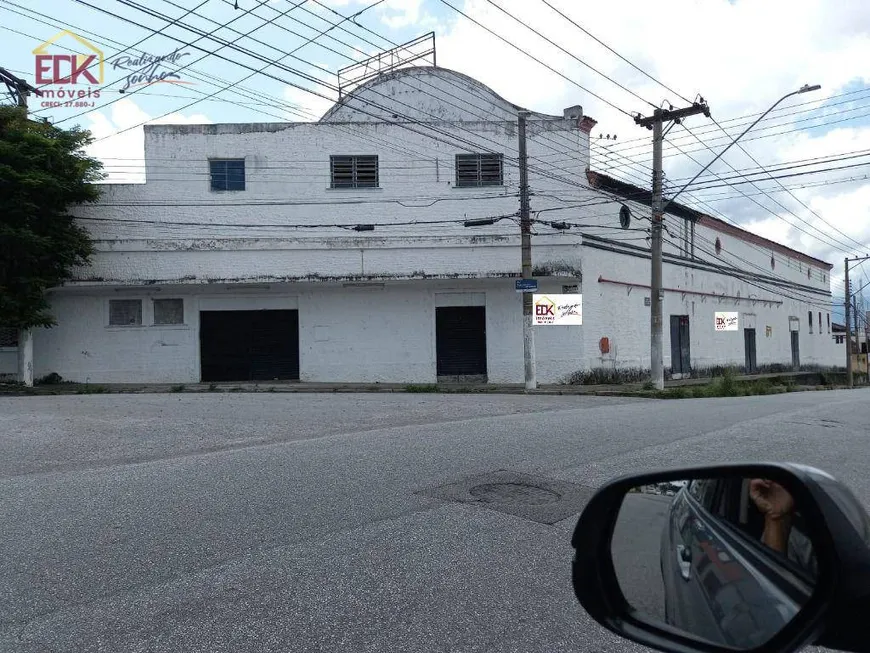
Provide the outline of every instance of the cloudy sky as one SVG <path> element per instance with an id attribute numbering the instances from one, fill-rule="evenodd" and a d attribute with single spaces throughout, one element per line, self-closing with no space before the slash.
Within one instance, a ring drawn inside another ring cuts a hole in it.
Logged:
<path id="1" fill-rule="evenodd" d="M 120 94 L 130 70 L 107 64 L 101 97 L 93 108 L 43 108 L 33 99 L 33 112 L 66 125 L 80 124 L 95 134 L 94 154 L 103 158 L 112 181 L 141 180 L 142 122 L 231 122 L 317 119 L 331 104 L 336 69 L 432 30 L 436 33 L 438 64 L 473 76 L 513 102 L 535 110 L 560 114 L 564 107 L 579 104 L 599 122 L 594 132 L 593 167 L 639 184 L 649 179 L 650 133 L 636 125 L 628 114 L 652 112 L 653 106 L 681 106 L 701 95 L 710 105 L 715 120 L 734 136 L 779 98 L 805 84 L 821 84 L 822 90 L 787 99 L 712 168 L 715 174 L 732 183 L 747 173 L 757 183 L 728 186 L 707 174 L 697 191 L 680 199 L 716 216 L 722 213 L 751 230 L 835 263 L 834 293 L 841 292 L 842 257 L 870 251 L 870 45 L 870 4 L 865 0 L 635 0 L 579 1 L 545 0 L 229 0 L 0 0 L 0 64 L 31 80 L 35 77 L 33 49 L 62 29 L 70 29 L 101 49 L 109 61 L 143 52 L 160 57 L 178 49 L 182 56 L 161 70 L 176 70 L 181 83 L 134 87 Z M 730 140 L 712 120 L 696 115 L 671 131 L 664 150 L 668 188 L 677 189 Z M 228 39 L 251 51 L 245 56 L 201 34 Z M 352 13 L 359 15 L 311 43 L 305 42 Z M 779 181 L 770 180 L 759 166 L 774 170 Z M 266 66 L 279 59 L 284 67 Z"/>

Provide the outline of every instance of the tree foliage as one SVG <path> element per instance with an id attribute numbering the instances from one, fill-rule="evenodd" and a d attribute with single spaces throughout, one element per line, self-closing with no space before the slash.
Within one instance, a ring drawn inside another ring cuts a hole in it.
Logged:
<path id="1" fill-rule="evenodd" d="M 46 122 L 30 120 L 22 107 L 0 106 L 0 325 L 22 328 L 55 325 L 45 292 L 71 278 L 76 267 L 87 264 L 92 253 L 92 246 L 88 232 L 76 223 L 68 211 L 72 205 L 97 201 L 101 191 L 92 183 L 102 178 L 100 162 L 84 154 L 83 148 L 92 141 L 90 133 L 77 127 L 65 131 Z"/>

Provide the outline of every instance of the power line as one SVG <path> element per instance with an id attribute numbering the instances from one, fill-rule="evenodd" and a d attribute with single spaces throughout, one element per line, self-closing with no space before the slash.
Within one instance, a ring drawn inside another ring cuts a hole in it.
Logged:
<path id="1" fill-rule="evenodd" d="M 865 100 L 870 91 L 867 87 L 855 90 L 833 95 L 820 99 L 816 99 L 777 108 L 770 112 L 770 115 L 762 119 L 759 124 L 791 116 L 807 113 L 812 113 L 854 102 L 858 99 Z M 753 122 L 753 118 L 760 116 L 762 112 L 758 112 L 721 120 L 720 122 L 730 128 L 737 128 L 749 125 Z M 648 148 L 648 139 L 644 137 L 621 140 L 617 147 L 624 150 Z M 714 126 L 703 127 L 698 131 L 699 135 L 713 134 L 719 130 Z M 822 104 L 838 98 L 851 98 L 856 95 L 860 95 L 863 97 L 844 100 L 827 104 Z M 809 105 L 819 105 L 810 108 L 798 109 Z M 689 140 L 687 136 L 683 136 L 682 139 Z M 782 124 L 791 124 L 790 120 Z M 679 136 L 673 140 L 681 140 Z"/>
<path id="2" fill-rule="evenodd" d="M 586 29 L 551 4 L 546 0 L 541 0 L 544 4 L 578 29 L 601 45 L 620 59 L 645 76 L 660 86 L 682 99 L 687 103 L 691 104 L 691 101 L 669 87 L 645 71 L 623 56 L 600 39 L 592 34 Z"/>
<path id="3" fill-rule="evenodd" d="M 273 206 L 332 206 L 395 203 L 407 208 L 426 208 L 442 201 L 456 201 L 498 199 L 510 199 L 518 194 L 508 194 L 479 196 L 407 198 L 403 200 L 391 199 L 326 201 L 286 200 L 225 201 L 205 201 L 195 202 L 173 201 L 161 201 L 97 202 L 92 205 L 99 206 L 124 207 L 200 207 Z M 415 206 L 404 203 L 413 201 L 430 203 Z"/>
<path id="4" fill-rule="evenodd" d="M 127 20 L 127 22 L 132 22 L 138 26 L 147 29 L 142 25 L 138 23 L 136 23 L 127 19 L 123 19 L 115 14 L 114 13 L 99 9 L 104 12 L 102 13 L 107 13 L 119 19 L 123 20 Z M 303 88 L 305 87 L 298 87 L 304 90 L 314 93 L 313 94 L 321 96 L 322 97 L 326 97 L 321 94 L 320 94 L 315 91 L 311 91 L 308 89 Z M 287 81 L 272 75 L 266 75 L 272 77 L 277 80 L 285 83 L 289 83 Z M 383 145 L 388 148 L 396 150 L 395 146 L 391 146 L 390 144 L 385 142 Z M 361 138 L 364 140 L 374 140 L 370 138 L 366 139 L 361 133 L 357 136 Z M 401 126 L 405 127 L 406 129 L 410 129 L 410 128 L 406 126 L 399 123 L 394 122 L 389 124 L 398 124 Z M 375 115 L 364 110 L 360 110 L 364 113 L 366 113 L 369 115 Z M 414 133 L 421 134 L 422 136 L 422 133 L 415 130 L 411 129 Z M 547 175 L 546 173 L 542 173 L 542 176 L 547 176 L 554 177 L 551 175 Z M 400 141 L 401 142 L 406 142 L 398 138 L 394 137 L 395 139 Z M 7 2 L 7 4 L 11 4 L 4 0 L 0 0 L 0 1 Z M 280 16 L 280 12 L 276 10 L 276 14 L 277 12 Z M 181 42 L 180 39 L 174 39 L 176 40 L 180 42 Z M 448 142 L 441 139 L 439 139 L 443 142 Z M 248 67 L 251 71 L 253 69 L 249 67 Z M 336 126 L 339 127 L 343 127 L 340 125 Z M 568 184 L 573 183 L 571 182 L 567 182 Z M 436 138 L 435 138 L 434 140 L 440 140 Z M 419 123 L 419 120 L 418 122 L 419 124 L 423 124 L 424 123 Z M 225 59 L 227 59 L 224 57 L 220 57 Z M 575 182 L 573 185 L 577 185 Z M 17 13 L 19 12 L 15 12 L 13 13 Z M 213 21 L 211 22 L 215 22 L 217 21 Z M 169 38 L 173 38 L 175 37 L 171 37 Z M 309 63 L 311 62 L 307 62 L 305 63 Z M 490 140 L 492 139 L 488 139 L 486 140 Z M 114 133 L 112 136 L 115 135 Z M 560 180 L 563 181 L 564 183 L 564 180 Z M 195 14 L 198 15 L 200 14 Z M 103 137 L 106 138 L 108 137 Z"/>
<path id="5" fill-rule="evenodd" d="M 595 68 L 575 55 L 540 32 L 527 23 L 524 22 L 502 7 L 492 0 L 485 0 L 490 4 L 516 22 L 534 33 L 587 68 L 591 70 L 639 100 L 648 104 L 654 108 L 656 108 L 655 104 L 644 98 L 606 74 Z"/>
<path id="6" fill-rule="evenodd" d="M 453 139 L 454 142 L 438 138 L 417 130 L 402 122 L 390 121 L 385 121 L 429 138 L 453 145 L 457 142 L 461 143 L 461 147 L 467 151 L 475 152 L 480 150 L 480 145 L 439 129 L 430 124 L 412 118 L 406 115 L 395 113 L 395 108 L 390 108 L 362 98 L 356 98 L 378 109 L 388 112 L 401 120 L 405 120 L 448 138 Z M 333 90 L 338 90 L 334 86 L 323 81 L 284 65 L 266 59 L 261 55 L 219 38 L 210 35 L 210 39 L 243 53 L 263 61 L 269 62 L 290 72 Z M 272 78 L 323 98 L 330 99 L 322 93 L 299 85 L 268 73 L 262 72 L 266 76 Z M 130 6 L 150 15 L 166 19 L 169 18 L 159 13 L 137 5 L 126 0 L 118 0 L 124 4 Z M 576 182 L 536 169 L 536 172 L 542 176 L 552 178 L 568 185 L 579 186 Z M 390 101 L 406 106 L 414 110 L 419 109 L 409 104 L 375 90 L 370 89 L 376 94 L 385 98 Z M 75 0 L 75 1 L 128 22 L 132 22 L 104 9 L 89 4 L 83 0 Z M 494 143 L 501 149 L 502 144 L 462 127 L 461 131 L 469 132 L 476 138 Z M 356 110 L 367 115 L 381 119 L 378 115 L 357 106 Z M 195 33 L 198 29 L 179 22 L 180 26 Z M 311 62 L 295 56 L 292 57 L 309 65 L 317 66 Z M 505 159 L 516 165 L 516 160 L 506 156 Z M 234 61 L 237 65 L 242 65 L 251 69 L 250 66 Z M 428 114 L 437 120 L 438 115 Z M 220 55 L 214 55 L 220 58 L 230 60 Z"/>
<path id="7" fill-rule="evenodd" d="M 172 26 L 174 22 L 168 24 L 160 29 L 149 34 L 132 45 L 128 46 L 112 55 L 113 57 L 117 57 L 142 43 L 152 37 L 160 34 L 166 29 Z M 202 2 L 192 9 L 189 10 L 177 20 L 183 18 L 206 4 L 210 0 L 203 0 Z M 141 72 L 147 69 L 150 64 L 140 68 L 135 72 Z M 53 82 L 50 82 L 38 88 L 45 88 L 53 84 Z M 97 63 L 95 62 L 83 69 L 86 70 Z M 31 113 L 38 113 L 41 111 L 38 110 Z"/>
<path id="8" fill-rule="evenodd" d="M 212 38 L 213 34 L 221 29 L 228 28 L 229 25 L 249 14 L 254 10 L 253 6 L 241 14 L 211 30 L 208 34 L 202 34 L 198 38 L 184 44 L 180 47 L 195 47 L 196 43 L 205 38 Z M 282 12 L 278 16 L 255 27 L 243 36 L 247 36 L 271 23 L 278 18 L 297 8 L 308 0 L 300 0 L 300 1 Z M 191 65 L 199 62 L 220 50 L 226 46 L 222 46 L 213 52 L 208 52 L 197 59 L 187 63 L 176 69 L 176 72 L 186 69 Z M 55 124 L 59 124 L 74 119 L 91 112 L 90 110 L 75 114 L 55 122 Z M 161 118 L 194 105 L 203 100 L 197 100 L 178 109 L 162 114 Z M 162 15 L 163 19 L 170 20 L 170 25 L 175 24 L 180 26 L 184 26 L 180 18 L 172 20 L 168 16 Z M 254 72 L 232 84 L 230 86 L 240 83 L 248 79 L 258 72 L 261 72 L 271 64 L 263 68 Z M 145 123 L 141 123 L 118 131 L 112 136 L 126 132 Z M 117 98 L 103 105 L 99 108 L 102 109 L 124 98 Z M 224 88 L 205 97 L 202 99 L 208 99 L 230 87 L 224 87 Z M 75 0 L 81 4 L 94 8 L 93 6 L 82 0 Z M 192 13 L 196 14 L 195 10 L 189 10 L 185 15 Z M 269 0 L 259 0 L 261 5 Z M 129 94 L 135 93 L 138 89 L 133 89 Z M 124 4 L 129 4 L 123 0 L 119 0 Z"/>
<path id="9" fill-rule="evenodd" d="M 210 227 L 252 229 L 321 229 L 334 228 L 357 231 L 361 223 L 299 223 L 295 224 L 285 223 L 266 223 L 258 222 L 253 224 L 218 222 L 184 221 L 90 217 L 75 216 L 75 220 L 80 220 L 126 224 L 134 224 L 157 225 L 167 227 Z M 416 226 L 423 225 L 427 226 L 440 225 L 461 225 L 471 219 L 462 217 L 461 219 L 427 220 L 420 220 L 389 222 L 364 222 L 365 226 L 379 227 Z M 496 222 L 503 220 L 516 218 L 516 212 L 512 213 L 485 217 Z"/>
<path id="10" fill-rule="evenodd" d="M 416 81 L 440 93 L 444 93 L 462 103 L 480 110 L 481 113 L 471 112 L 484 121 L 488 121 L 490 109 L 470 102 L 467 98 L 469 91 L 485 101 L 489 100 L 477 94 L 476 90 L 461 86 L 449 78 L 443 78 L 446 83 L 459 91 L 464 97 L 460 97 L 434 85 L 419 77 Z M 348 17 L 317 0 L 312 0 L 317 4 L 341 19 L 340 23 L 332 23 L 322 16 L 302 7 L 302 11 L 309 14 L 351 36 L 359 38 L 364 42 L 374 47 L 383 47 L 364 37 L 360 37 L 342 26 L 342 22 L 347 21 Z M 351 21 L 356 26 L 385 42 L 397 48 L 403 47 L 388 38 L 358 23 Z M 368 53 L 347 42 L 332 35 L 327 35 L 328 39 L 366 56 Z M 461 110 L 466 108 L 439 95 L 423 90 L 429 96 Z M 338 54 L 346 59 L 353 60 L 343 53 L 317 42 L 317 46 Z M 402 78 L 397 78 L 396 81 L 415 91 L 421 91 Z M 547 134 L 538 134 L 545 140 L 558 146 L 560 144 Z M 310 29 L 315 28 L 293 16 L 287 16 L 292 20 Z M 299 34 L 281 25 L 275 26 L 297 36 Z M 546 165 L 551 165 L 539 157 L 530 157 Z M 551 148 L 557 153 L 566 154 L 570 152 Z M 577 155 L 576 150 L 571 150 L 571 155 Z M 318 67 L 325 72 L 330 72 L 326 68 Z M 254 10 L 253 15 L 260 17 L 258 13 Z M 231 0 L 224 0 L 228 5 Z M 464 121 L 457 121 L 461 126 Z M 278 11 L 274 7 L 270 7 L 274 11 Z M 173 4 L 170 0 L 164 0 Z"/>
<path id="11" fill-rule="evenodd" d="M 819 303 L 819 300 L 812 299 L 805 297 L 793 295 L 773 286 L 768 286 L 758 285 L 763 282 L 754 283 L 747 280 L 745 271 L 732 267 L 724 267 L 711 262 L 702 260 L 701 262 L 717 268 L 722 272 L 738 278 L 743 282 L 753 286 L 788 298 L 801 303 L 817 306 L 830 306 L 830 303 Z M 700 245 L 696 245 L 696 249 L 710 256 L 717 256 L 713 253 Z M 663 236 L 663 239 L 677 249 L 681 248 L 679 244 Z M 736 255 L 732 256 L 749 264 L 749 262 Z M 789 286 L 793 286 L 795 282 L 790 282 L 786 281 Z"/>
<path id="12" fill-rule="evenodd" d="M 860 167 L 870 165 L 870 161 L 848 165 L 824 168 L 822 169 L 782 175 L 771 176 L 767 178 L 773 180 L 791 178 L 823 173 Z M 732 176 L 734 177 L 723 178 L 724 184 L 714 184 L 701 186 L 691 186 L 695 191 L 719 188 L 748 183 L 753 184 L 764 180 L 758 180 L 730 181 L 734 179 L 741 179 L 743 175 Z M 703 182 L 703 183 L 710 184 L 710 182 Z M 688 155 L 689 153 L 683 153 Z"/>
<path id="13" fill-rule="evenodd" d="M 838 233 L 854 243 L 860 248 L 866 248 L 866 244 L 861 244 L 856 240 L 844 233 L 839 229 L 832 225 L 815 211 L 808 206 L 793 193 L 791 191 L 787 191 L 789 195 L 803 207 L 808 210 L 826 225 Z M 757 159 L 751 154 L 738 141 L 737 145 L 760 169 L 766 173 L 769 179 L 776 181 L 780 188 L 785 189 L 781 182 L 759 163 Z M 714 118 L 710 119 L 728 136 L 727 132 L 718 124 Z M 688 127 L 685 127 L 689 132 Z"/>
<path id="14" fill-rule="evenodd" d="M 358 133 L 348 126 L 338 124 L 340 125 L 335 125 L 336 129 L 344 131 L 351 135 L 364 141 L 367 141 L 379 146 L 402 153 L 406 151 L 396 147 L 394 143 L 360 132 Z M 279 105 L 266 105 L 269 106 L 275 106 L 280 109 L 290 112 L 297 112 L 295 106 L 278 99 Z M 72 25 L 68 25 L 67 28 L 72 28 L 78 33 L 88 34 L 95 42 L 103 44 L 98 37 L 94 36 L 86 30 Z M 267 99 L 267 95 L 253 91 L 249 89 L 245 89 L 249 94 L 249 96 L 242 95 L 236 90 L 232 88 L 228 88 L 229 91 L 242 96 L 243 97 L 255 97 L 259 95 Z M 193 78 L 199 79 L 214 79 L 221 83 L 226 83 L 226 80 L 222 80 L 218 77 L 213 76 L 206 74 L 202 74 Z M 14 30 L 1 25 L 0 24 L 0 29 L 4 29 L 26 36 L 31 39 L 40 40 L 38 37 Z M 260 113 L 284 120 L 285 117 L 269 113 L 260 109 L 255 109 Z M 400 143 L 404 143 L 408 146 L 413 146 L 402 139 L 396 136 L 392 139 Z M 38 19 L 32 19 L 55 28 L 60 28 L 60 26 L 54 25 Z M 37 15 L 45 17 L 45 15 L 29 9 L 26 10 Z M 17 11 L 6 9 L 6 10 L 23 16 L 25 15 Z M 205 95 L 205 92 L 194 89 L 190 89 L 203 95 Z M 110 138 L 119 132 L 116 132 L 102 139 Z M 13 3 L 9 3 L 8 0 L 0 0 L 0 2 L 4 2 L 7 4 L 15 4 Z M 256 95 L 252 96 L 249 93 L 255 93 Z M 99 107 L 98 109 L 93 109 L 95 111 L 103 107 Z M 304 114 L 297 114 L 305 117 Z M 213 22 L 217 25 L 217 20 Z M 431 156 L 428 160 L 432 160 Z M 119 43 L 116 40 L 115 43 Z M 141 27 L 145 26 L 139 25 Z"/>
<path id="15" fill-rule="evenodd" d="M 603 102 L 614 109 L 624 114 L 629 117 L 633 117 L 632 114 L 609 101 L 555 69 L 495 32 L 456 7 L 446 0 L 439 0 L 444 4 L 480 27 L 503 42 L 522 53 L 587 93 Z"/>
<path id="16" fill-rule="evenodd" d="M 734 224 L 739 228 L 743 229 L 729 218 L 720 212 L 716 211 L 712 206 L 707 208 L 712 212 L 719 215 L 722 220 Z M 625 199 L 631 200 L 635 197 L 649 197 L 649 191 L 639 191 L 636 195 L 629 196 Z M 761 249 L 753 244 L 741 239 L 748 246 L 766 255 L 767 255 L 767 251 Z M 584 206 L 590 206 L 596 204 L 602 204 L 605 202 L 589 202 Z M 699 233 L 698 238 L 703 238 Z M 745 261 L 752 265 L 756 265 L 747 261 Z M 702 204 L 706 204 L 705 202 L 701 202 Z M 699 200 L 695 199 L 696 203 Z"/>
<path id="17" fill-rule="evenodd" d="M 826 163 L 831 163 L 870 156 L 870 149 L 856 150 L 832 154 L 787 161 L 782 161 L 767 167 L 762 166 L 741 168 L 737 171 L 744 174 L 756 174 L 777 172 Z M 671 182 L 678 183 L 691 178 L 687 176 L 670 179 Z M 701 175 L 700 180 L 707 176 L 715 177 L 717 174 L 712 172 Z"/>
<path id="18" fill-rule="evenodd" d="M 105 40 L 100 40 L 99 36 L 81 27 L 70 24 L 66 27 L 73 29 L 78 34 L 87 34 L 91 40 L 102 45 L 112 44 L 123 45 L 122 43 L 111 39 Z M 295 113 L 301 117 L 305 115 L 298 112 L 298 108 L 289 103 L 278 100 L 279 106 L 274 103 L 263 105 L 266 106 L 272 106 L 291 113 Z M 60 25 L 47 22 L 15 10 L 14 9 L 4 8 L 4 10 L 24 17 L 46 25 L 55 29 L 60 28 Z M 191 77 L 209 83 L 213 83 L 208 80 L 215 80 L 222 83 L 226 81 L 218 77 L 197 71 L 196 74 L 190 74 Z M 0 24 L 0 29 L 21 35 L 34 40 L 40 40 L 40 38 L 30 34 L 13 29 Z M 28 8 L 22 7 L 6 0 L 0 0 L 0 2 L 25 10 L 36 16 L 50 18 L 46 15 Z M 228 89 L 232 92 L 242 97 L 252 98 L 257 96 L 251 94 L 256 92 L 249 89 L 243 89 L 250 94 L 244 95 L 235 89 Z M 285 116 L 280 116 L 258 109 L 256 111 L 270 116 L 279 118 L 283 120 Z M 205 95 L 205 92 L 199 90 L 194 88 L 189 88 L 193 92 Z M 61 45 L 56 46 L 68 51 L 72 52 L 74 51 Z M 100 107 L 96 107 L 93 111 L 102 109 L 105 105 L 101 105 Z M 146 54 L 140 50 L 138 54 Z M 264 97 L 269 97 L 263 94 L 258 94 Z"/>
<path id="19" fill-rule="evenodd" d="M 750 141 L 770 138 L 822 127 L 826 127 L 870 116 L 870 112 L 867 112 L 835 120 L 825 121 L 805 127 L 789 129 L 773 133 L 758 133 L 754 136 L 742 139 L 744 143 Z M 763 132 L 785 126 L 821 119 L 816 117 L 810 117 L 796 121 L 762 127 L 754 131 Z M 710 143 L 717 143 L 724 142 L 732 137 L 715 137 L 711 139 Z M 867 108 L 866 106 L 860 106 L 837 113 L 846 113 Z M 673 151 L 664 155 L 665 158 L 670 158 L 677 155 Z M 704 151 L 701 149 L 691 150 L 692 153 Z M 672 150 L 674 145 L 671 140 Z"/>

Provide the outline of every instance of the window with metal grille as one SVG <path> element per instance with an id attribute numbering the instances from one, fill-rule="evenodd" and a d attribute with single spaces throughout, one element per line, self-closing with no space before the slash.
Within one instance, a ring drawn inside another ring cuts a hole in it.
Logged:
<path id="1" fill-rule="evenodd" d="M 142 324 L 142 301 L 137 298 L 132 300 L 109 300 L 109 326 L 134 326 Z"/>
<path id="2" fill-rule="evenodd" d="M 330 157 L 331 177 L 331 188 L 375 188 L 379 186 L 378 155 L 334 155 Z"/>
<path id="3" fill-rule="evenodd" d="M 456 154 L 456 187 L 467 187 L 498 186 L 503 185 L 503 154 L 488 154 L 483 153 L 479 154 Z"/>
<path id="4" fill-rule="evenodd" d="M 210 168 L 211 190 L 216 191 L 245 191 L 245 159 L 214 159 L 209 161 Z"/>
<path id="5" fill-rule="evenodd" d="M 18 329 L 13 327 L 0 326 L 0 347 L 18 347 Z"/>
<path id="6" fill-rule="evenodd" d="M 154 315 L 154 325 L 163 325 L 184 324 L 184 310 L 183 299 L 169 298 L 165 299 L 156 299 L 153 301 Z"/>

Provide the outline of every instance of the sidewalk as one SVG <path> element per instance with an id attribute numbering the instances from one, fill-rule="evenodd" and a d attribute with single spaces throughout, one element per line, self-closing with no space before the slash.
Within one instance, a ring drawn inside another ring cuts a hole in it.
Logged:
<path id="1" fill-rule="evenodd" d="M 240 392 L 291 393 L 461 393 L 508 394 L 630 396 L 645 392 L 643 383 L 635 383 L 604 385 L 579 385 L 553 384 L 541 385 L 535 390 L 527 391 L 523 384 L 470 384 L 448 383 L 426 384 L 390 383 L 330 383 L 287 381 L 257 382 L 201 383 L 177 384 L 90 384 L 66 383 L 43 385 L 27 388 L 12 384 L 0 384 L 0 395 L 112 394 L 117 393 L 147 394 L 154 393 L 236 393 Z M 765 379 L 789 379 L 797 385 L 818 385 L 812 381 L 819 378 L 820 372 L 791 372 L 751 375 L 736 375 L 734 381 L 751 381 Z M 665 381 L 665 388 L 705 385 L 711 382 L 712 378 L 695 378 Z"/>

